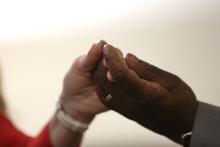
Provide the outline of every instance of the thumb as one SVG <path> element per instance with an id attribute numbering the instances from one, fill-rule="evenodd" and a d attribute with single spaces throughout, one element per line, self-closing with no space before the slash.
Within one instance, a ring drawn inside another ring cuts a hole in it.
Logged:
<path id="1" fill-rule="evenodd" d="M 107 43 L 105 41 L 101 40 L 99 43 L 95 44 L 93 44 L 91 48 L 87 54 L 88 55 L 85 55 L 78 57 L 75 63 L 76 66 L 78 70 L 80 70 L 82 72 L 91 72 L 97 65 L 102 56 L 103 52 L 102 54 L 102 50 L 103 46 Z"/>

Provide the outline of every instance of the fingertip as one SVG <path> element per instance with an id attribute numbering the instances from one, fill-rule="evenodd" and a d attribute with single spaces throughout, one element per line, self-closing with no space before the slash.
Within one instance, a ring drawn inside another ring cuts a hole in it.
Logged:
<path id="1" fill-rule="evenodd" d="M 107 45 L 107 42 L 103 40 L 100 40 L 97 45 L 102 48 L 106 43 Z"/>
<path id="2" fill-rule="evenodd" d="M 115 53 L 113 52 L 117 50 L 113 47 L 113 46 L 109 44 L 105 44 L 103 48 L 104 55 L 108 55 L 107 56 L 111 54 L 111 53 Z"/>
<path id="3" fill-rule="evenodd" d="M 98 62 L 103 54 L 102 49 L 98 44 L 92 44 L 92 45 L 86 56 L 81 59 L 82 61 L 83 59 L 82 69 L 83 67 L 85 71 L 89 71 L 93 69 L 98 63 Z"/>
<path id="4" fill-rule="evenodd" d="M 107 55 L 109 52 L 109 45 L 107 44 L 105 44 L 103 48 L 104 55 Z"/>
<path id="5" fill-rule="evenodd" d="M 107 44 L 103 46 L 105 47 L 103 49 L 104 57 L 104 63 L 105 61 L 104 65 L 105 63 L 107 67 L 110 68 L 113 66 L 115 66 L 114 62 L 115 64 L 115 61 L 116 63 L 115 58 L 117 58 L 117 56 L 112 56 L 111 45 Z"/>
<path id="6" fill-rule="evenodd" d="M 126 55 L 126 59 L 130 57 L 129 56 L 133 55 L 131 53 L 127 53 Z"/>
<path id="7" fill-rule="evenodd" d="M 98 48 L 98 44 L 94 43 L 93 43 L 89 51 L 90 53 L 90 51 L 95 49 Z"/>
<path id="8" fill-rule="evenodd" d="M 130 53 L 127 53 L 126 58 L 126 59 L 131 61 L 136 62 L 138 61 L 138 58 L 134 55 Z"/>
<path id="9" fill-rule="evenodd" d="M 82 55 L 78 57 L 74 60 L 73 65 L 74 66 L 78 68 L 76 69 L 82 69 L 83 65 L 85 64 L 86 56 L 87 55 Z"/>
<path id="10" fill-rule="evenodd" d="M 102 48 L 103 48 L 106 43 L 107 45 L 107 42 L 103 40 L 101 40 L 97 43 L 92 44 L 92 46 L 89 51 L 88 54 L 91 52 L 95 52 L 93 51 L 96 50 L 96 52 L 100 52 L 101 53 L 102 52 Z"/>
<path id="11" fill-rule="evenodd" d="M 139 61 L 137 57 L 134 55 L 130 53 L 129 52 L 126 56 L 126 61 L 128 66 L 132 68 L 135 68 L 137 65 Z"/>
<path id="12" fill-rule="evenodd" d="M 97 53 L 101 52 L 100 49 L 99 49 L 97 44 L 92 44 L 91 48 L 90 49 L 87 54 L 87 56 L 93 56 L 94 53 L 98 54 L 96 53 L 99 52 Z"/>

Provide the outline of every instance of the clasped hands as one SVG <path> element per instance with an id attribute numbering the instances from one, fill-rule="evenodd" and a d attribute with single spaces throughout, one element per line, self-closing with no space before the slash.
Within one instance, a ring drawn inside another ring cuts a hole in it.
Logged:
<path id="1" fill-rule="evenodd" d="M 192 131 L 194 121 L 196 113 L 198 102 L 195 95 L 189 86 L 177 76 L 171 73 L 165 71 L 148 63 L 141 60 L 132 54 L 128 54 L 124 58 L 121 51 L 117 48 L 102 41 L 93 45 L 87 55 L 81 56 L 75 60 L 69 71 L 64 78 L 63 90 L 61 95 L 60 100 L 66 112 L 83 122 L 91 122 L 95 116 L 95 115 L 108 110 L 111 109 L 136 122 L 148 129 L 165 136 L 176 142 L 181 144 L 181 136 L 185 133 Z"/>

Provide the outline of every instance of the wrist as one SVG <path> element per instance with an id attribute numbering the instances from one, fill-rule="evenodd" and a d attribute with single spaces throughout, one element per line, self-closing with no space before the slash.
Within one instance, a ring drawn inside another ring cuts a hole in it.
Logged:
<path id="1" fill-rule="evenodd" d="M 62 94 L 60 98 L 60 104 L 63 110 L 70 116 L 82 122 L 87 123 L 91 123 L 95 116 L 95 115 L 88 112 L 84 110 L 79 102 L 73 101 L 74 98 L 71 96 L 69 96 Z"/>
<path id="2" fill-rule="evenodd" d="M 83 122 L 76 118 L 72 117 L 67 113 L 64 110 L 61 105 L 59 101 L 57 103 L 56 116 L 61 123 L 67 128 L 75 132 L 83 132 L 87 130 L 89 125 L 89 123 L 87 123 Z"/>
<path id="3" fill-rule="evenodd" d="M 191 109 L 190 113 L 189 113 L 186 115 L 185 115 L 181 117 L 185 119 L 182 120 L 182 124 L 181 127 L 178 128 L 182 128 L 177 135 L 174 135 L 170 137 L 169 138 L 174 141 L 180 144 L 183 144 L 185 141 L 185 136 L 186 138 L 186 142 L 190 141 L 189 140 L 188 138 L 189 134 L 191 134 L 193 130 L 193 128 L 195 121 L 196 116 L 199 103 L 199 101 L 195 101 L 193 107 Z"/>
<path id="4" fill-rule="evenodd" d="M 58 147 L 69 146 L 79 147 L 83 134 L 83 132 L 76 132 L 71 130 L 67 128 L 60 122 L 56 116 L 54 116 L 50 122 L 49 125 L 49 133 L 50 139 L 54 147 Z"/>

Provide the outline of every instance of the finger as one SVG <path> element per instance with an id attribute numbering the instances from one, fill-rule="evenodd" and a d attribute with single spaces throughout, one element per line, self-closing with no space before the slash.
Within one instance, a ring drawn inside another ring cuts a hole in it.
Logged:
<path id="1" fill-rule="evenodd" d="M 123 58 L 123 53 L 122 52 L 119 48 L 115 48 L 120 57 Z"/>
<path id="2" fill-rule="evenodd" d="M 79 70 L 86 72 L 92 71 L 97 65 L 101 58 L 103 54 L 102 47 L 103 49 L 103 47 L 106 43 L 105 41 L 101 41 L 97 44 L 93 44 L 91 48 L 86 56 L 83 56 L 81 57 L 79 63 L 80 61 L 78 68 L 79 66 Z"/>
<path id="3" fill-rule="evenodd" d="M 161 83 L 160 82 L 164 81 L 163 79 L 169 80 L 173 75 L 157 67 L 150 64 L 139 59 L 134 55 L 129 53 L 126 57 L 126 62 L 129 68 L 133 70 L 135 72 L 142 78 L 146 80 L 148 80 Z"/>
<path id="4" fill-rule="evenodd" d="M 161 87 L 160 85 L 152 82 L 146 81 L 140 78 L 135 72 L 128 68 L 124 61 L 118 53 L 116 49 L 113 47 L 109 45 L 105 45 L 104 49 L 104 53 L 107 66 L 108 64 L 109 71 L 113 80 L 113 84 L 115 84 L 127 93 L 137 97 L 147 96 L 145 97 L 152 95 L 152 93 L 156 93 L 156 92 L 160 91 Z"/>
<path id="5" fill-rule="evenodd" d="M 122 78 L 123 74 L 122 73 L 121 75 L 122 71 L 126 71 L 128 68 L 128 67 L 123 59 L 123 56 L 119 53 L 117 49 L 110 45 L 106 44 L 103 49 L 104 51 L 104 58 L 106 66 L 109 68 L 110 72 L 113 77 L 113 79 L 118 81 Z"/>
<path id="6" fill-rule="evenodd" d="M 123 54 L 121 50 L 117 48 L 115 48 L 118 54 L 121 58 L 123 58 Z M 105 59 L 103 59 L 103 63 L 104 67 L 108 67 L 106 63 Z M 106 43 L 106 45 L 107 45 L 107 44 Z"/>

